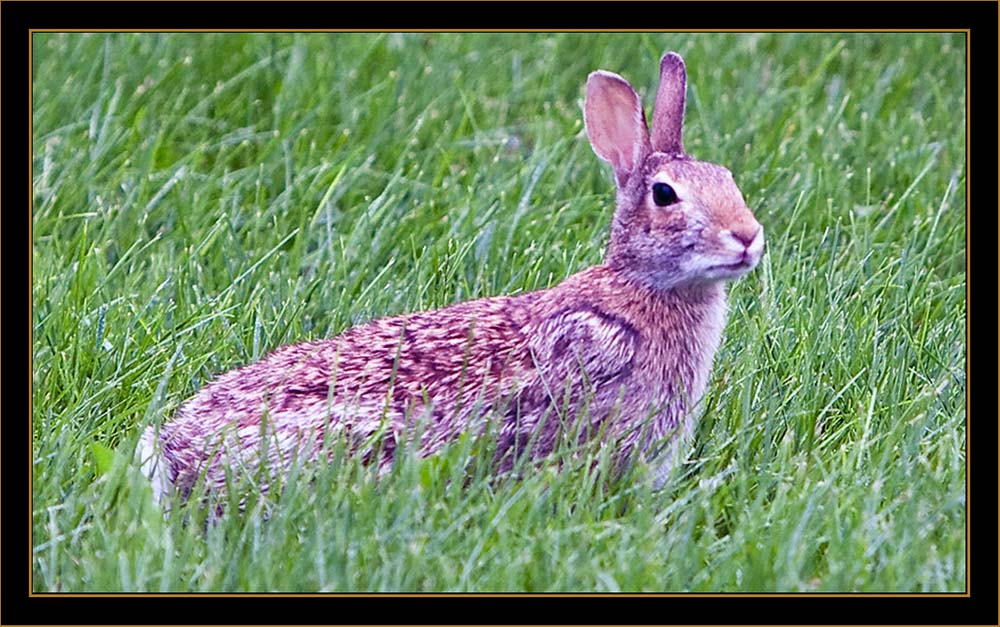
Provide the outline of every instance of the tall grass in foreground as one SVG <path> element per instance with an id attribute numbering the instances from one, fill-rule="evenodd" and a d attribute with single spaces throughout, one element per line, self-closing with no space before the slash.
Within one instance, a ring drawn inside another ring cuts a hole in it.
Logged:
<path id="1" fill-rule="evenodd" d="M 965 590 L 965 47 L 961 35 L 907 34 L 471 34 L 35 34 L 33 44 L 33 588 L 42 591 L 956 591 Z M 601 259 L 613 201 L 611 175 L 586 144 L 580 107 L 586 74 L 597 67 L 620 72 L 651 99 L 660 53 L 677 49 L 687 59 L 690 81 L 685 144 L 692 155 L 729 166 L 769 237 L 762 266 L 731 288 L 731 314 L 694 446 L 665 489 L 654 493 L 640 466 L 619 477 L 587 464 L 543 465 L 518 480 L 493 480 L 483 462 L 488 444 L 465 439 L 433 459 L 403 455 L 390 475 L 379 481 L 354 459 L 303 470 L 300 478 L 209 525 L 196 507 L 176 508 L 165 518 L 127 460 L 143 426 L 161 420 L 214 375 L 256 359 L 284 343 L 330 336 L 373 317 L 545 287 Z"/>

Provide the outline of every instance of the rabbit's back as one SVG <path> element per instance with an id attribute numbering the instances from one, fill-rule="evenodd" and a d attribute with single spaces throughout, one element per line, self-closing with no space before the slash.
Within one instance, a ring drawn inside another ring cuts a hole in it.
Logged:
<path id="1" fill-rule="evenodd" d="M 393 436 L 424 417 L 421 447 L 427 453 L 466 430 L 471 413 L 486 415 L 494 404 L 522 381 L 531 378 L 533 363 L 523 330 L 530 325 L 532 293 L 517 297 L 496 297 L 461 303 L 435 311 L 426 311 L 380 319 L 351 328 L 335 338 L 284 346 L 255 363 L 221 375 L 179 408 L 173 419 L 155 431 L 147 431 L 144 448 L 155 448 L 157 467 L 148 474 L 165 473 L 165 479 L 186 491 L 202 474 L 215 488 L 224 485 L 226 468 L 241 474 L 258 466 L 261 451 L 276 470 L 287 466 L 296 458 L 314 456 L 327 438 L 346 437 L 353 450 L 367 457 L 372 451 L 356 451 L 380 430 L 391 435 L 381 443 L 382 462 L 391 461 L 394 444 Z"/>

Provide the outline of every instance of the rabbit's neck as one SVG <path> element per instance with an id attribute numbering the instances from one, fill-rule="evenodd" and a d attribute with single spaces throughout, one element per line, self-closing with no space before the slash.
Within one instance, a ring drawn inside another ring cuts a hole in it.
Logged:
<path id="1" fill-rule="evenodd" d="M 651 356 L 650 371 L 657 373 L 664 387 L 663 393 L 674 395 L 680 393 L 686 397 L 685 407 L 689 408 L 699 401 L 706 387 L 715 355 L 720 344 L 727 316 L 726 290 L 723 283 L 717 282 L 698 286 L 689 286 L 654 292 L 660 299 L 654 309 L 653 326 L 650 330 L 651 344 L 659 353 Z"/>
<path id="2" fill-rule="evenodd" d="M 633 365 L 633 372 L 639 372 L 656 397 L 685 400 L 681 409 L 693 407 L 705 390 L 714 357 L 720 343 L 727 316 L 726 290 L 723 283 L 715 282 L 659 290 L 625 273 L 605 265 L 591 268 L 582 284 L 603 307 L 624 319 L 638 331 L 644 340 Z"/>

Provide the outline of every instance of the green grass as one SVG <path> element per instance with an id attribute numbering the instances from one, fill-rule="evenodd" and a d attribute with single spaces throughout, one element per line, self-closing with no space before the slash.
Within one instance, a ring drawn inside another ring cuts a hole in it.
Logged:
<path id="1" fill-rule="evenodd" d="M 33 60 L 33 589 L 50 591 L 965 591 L 965 575 L 965 43 L 961 35 L 927 34 L 262 34 L 35 34 Z M 616 479 L 601 468 L 543 466 L 520 480 L 491 481 L 481 444 L 464 440 L 432 460 L 403 455 L 392 474 L 380 482 L 352 459 L 324 466 L 210 525 L 193 506 L 162 515 L 134 470 L 124 463 L 144 425 L 161 420 L 214 376 L 289 342 L 325 337 L 374 317 L 549 286 L 602 258 L 613 200 L 611 171 L 591 153 L 582 125 L 581 105 L 587 72 L 600 67 L 624 74 L 651 102 L 660 54 L 670 48 L 686 56 L 690 80 L 685 143 L 690 154 L 729 166 L 769 237 L 762 266 L 731 288 L 731 317 L 706 396 L 708 407 L 687 462 L 658 493 L 639 467 Z"/>

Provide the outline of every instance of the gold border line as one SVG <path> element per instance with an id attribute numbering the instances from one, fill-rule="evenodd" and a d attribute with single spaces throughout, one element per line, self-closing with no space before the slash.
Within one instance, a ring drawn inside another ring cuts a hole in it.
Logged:
<path id="1" fill-rule="evenodd" d="M 966 287 L 966 422 L 966 543 L 965 592 L 911 593 L 834 593 L 812 592 L 786 593 L 678 593 L 662 592 L 640 593 L 531 593 L 527 592 L 489 593 L 254 593 L 70 593 L 33 591 L 33 483 L 32 479 L 33 431 L 29 415 L 29 506 L 28 510 L 29 556 L 28 598 L 293 598 L 610 598 L 920 598 L 971 598 L 971 582 L 970 519 L 971 503 L 969 466 L 971 458 L 968 405 L 969 395 L 969 295 Z M 970 159 L 971 29 L 688 29 L 675 31 L 650 29 L 329 29 L 76 29 L 39 28 L 28 30 L 29 166 L 29 217 L 33 212 L 33 129 L 32 125 L 33 37 L 35 33 L 349 33 L 389 33 L 402 32 L 425 33 L 703 33 L 965 33 L 966 71 L 965 95 L 966 129 L 965 173 L 966 181 L 966 251 L 965 266 L 967 286 L 969 269 L 968 240 L 971 189 L 968 165 Z M 32 259 L 29 254 L 29 321 L 33 312 L 31 291 Z M 33 372 L 33 327 L 29 324 L 30 361 Z M 936 0 L 890 0 L 902 3 Z M 29 385 L 29 398 L 33 398 L 33 378 Z M 32 222 L 29 218 L 29 240 L 32 236 Z M 851 2 L 862 2 L 866 0 L 841 0 Z"/>

